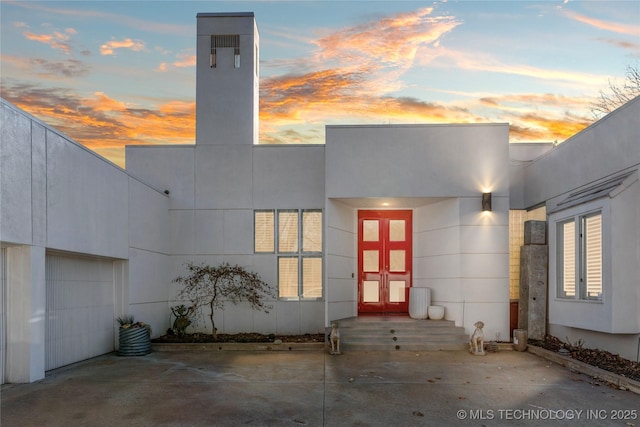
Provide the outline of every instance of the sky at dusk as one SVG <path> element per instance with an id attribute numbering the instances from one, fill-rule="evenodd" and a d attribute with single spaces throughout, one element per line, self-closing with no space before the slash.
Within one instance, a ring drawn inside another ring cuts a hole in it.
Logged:
<path id="1" fill-rule="evenodd" d="M 195 73 L 196 15 L 200 12 L 254 12 L 260 35 L 260 143 L 323 143 L 325 124 L 369 124 L 509 122 L 511 141 L 562 141 L 592 123 L 591 101 L 612 82 L 623 82 L 626 68 L 640 64 L 640 1 L 257 1 L 66 1 L 4 1 L 0 3 L 1 26 L 0 65 L 2 97 L 115 163 L 124 167 L 124 145 L 195 143 Z"/>

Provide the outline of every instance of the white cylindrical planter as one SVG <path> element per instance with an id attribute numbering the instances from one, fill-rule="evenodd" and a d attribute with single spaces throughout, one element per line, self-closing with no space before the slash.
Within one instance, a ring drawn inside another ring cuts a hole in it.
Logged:
<path id="1" fill-rule="evenodd" d="M 428 313 L 429 319 L 438 320 L 440 320 L 444 318 L 445 311 L 445 307 L 443 306 L 430 305 L 428 308 Z"/>
<path id="2" fill-rule="evenodd" d="M 418 287 L 410 287 L 409 304 L 409 314 L 411 318 L 416 319 L 427 319 L 428 315 L 428 306 L 430 305 L 431 297 L 430 288 Z"/>

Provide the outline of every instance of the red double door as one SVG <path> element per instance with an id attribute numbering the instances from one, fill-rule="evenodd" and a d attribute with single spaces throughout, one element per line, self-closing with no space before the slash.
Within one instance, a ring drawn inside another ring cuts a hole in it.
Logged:
<path id="1" fill-rule="evenodd" d="M 412 210 L 363 210 L 358 212 L 358 314 L 403 314 L 408 313 L 409 290 L 411 286 L 412 254 Z"/>

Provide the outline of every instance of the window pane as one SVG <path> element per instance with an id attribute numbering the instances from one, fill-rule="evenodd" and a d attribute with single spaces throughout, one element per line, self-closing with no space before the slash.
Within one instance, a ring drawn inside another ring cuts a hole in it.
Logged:
<path id="1" fill-rule="evenodd" d="M 278 218 L 279 229 L 278 240 L 279 242 L 278 247 L 279 252 L 298 252 L 298 215 L 297 211 L 278 211 Z"/>
<path id="2" fill-rule="evenodd" d="M 406 270 L 405 255 L 405 250 L 389 250 L 389 271 L 394 272 L 403 272 Z"/>
<path id="3" fill-rule="evenodd" d="M 255 243 L 254 241 L 255 252 L 274 252 L 275 243 L 274 234 L 275 230 L 274 221 L 274 211 L 256 211 L 255 214 L 254 235 Z"/>
<path id="4" fill-rule="evenodd" d="M 575 264 L 576 257 L 575 246 L 575 222 L 571 221 L 561 225 L 562 251 L 561 257 L 562 267 L 562 279 L 561 288 L 562 292 L 561 296 L 573 297 L 576 295 L 575 290 L 576 267 Z"/>
<path id="5" fill-rule="evenodd" d="M 302 298 L 322 298 L 322 258 L 307 258 L 309 257 L 303 259 L 303 281 Z"/>
<path id="6" fill-rule="evenodd" d="M 363 253 L 363 272 L 379 272 L 379 250 L 364 250 Z"/>
<path id="7" fill-rule="evenodd" d="M 363 220 L 363 241 L 370 241 L 375 242 L 379 241 L 379 220 Z"/>
<path id="8" fill-rule="evenodd" d="M 315 211 L 309 211 L 307 212 L 303 212 L 303 252 L 322 252 L 322 213 Z"/>
<path id="9" fill-rule="evenodd" d="M 292 258 L 282 257 L 278 259 L 278 275 L 279 297 L 284 298 L 298 298 L 298 258 L 296 257 Z"/>
<path id="10" fill-rule="evenodd" d="M 375 303 L 379 302 L 379 281 L 363 281 L 363 302 L 370 303 Z"/>
<path id="11" fill-rule="evenodd" d="M 389 237 L 390 241 L 405 241 L 406 239 L 405 224 L 405 220 L 389 220 Z"/>
<path id="12" fill-rule="evenodd" d="M 589 216 L 584 219 L 584 236 L 585 258 L 584 263 L 585 267 L 586 289 L 586 298 L 600 299 L 602 295 L 602 217 L 599 213 L 598 215 Z"/>
<path id="13" fill-rule="evenodd" d="M 401 280 L 397 281 L 393 280 L 389 282 L 389 301 L 396 303 L 401 302 L 405 302 L 406 298 L 406 282 Z"/>

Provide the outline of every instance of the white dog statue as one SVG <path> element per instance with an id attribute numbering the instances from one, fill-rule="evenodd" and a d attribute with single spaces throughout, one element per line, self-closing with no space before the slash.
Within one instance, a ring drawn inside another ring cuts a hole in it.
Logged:
<path id="1" fill-rule="evenodd" d="M 469 350 L 472 354 L 477 355 L 485 355 L 484 346 L 484 335 L 483 331 L 484 323 L 481 321 L 474 323 L 475 329 L 473 333 L 470 338 L 469 345 Z"/>
<path id="2" fill-rule="evenodd" d="M 332 329 L 330 335 L 331 350 L 330 354 L 334 355 L 338 355 L 341 354 L 340 349 L 340 333 L 338 329 L 338 324 L 334 322 L 331 326 L 332 326 Z"/>

